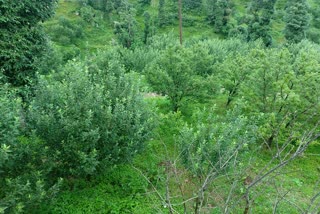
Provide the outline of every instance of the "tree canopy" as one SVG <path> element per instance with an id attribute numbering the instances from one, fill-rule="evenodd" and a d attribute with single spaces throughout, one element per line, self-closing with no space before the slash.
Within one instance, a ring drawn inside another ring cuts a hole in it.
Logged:
<path id="1" fill-rule="evenodd" d="M 48 49 L 47 40 L 45 35 L 39 24 L 49 18 L 53 15 L 56 2 L 56 0 L 35 1 L 31 0 L 22 1 L 14 0 L 4 0 L 0 2 L 0 70 L 7 78 L 10 83 L 17 86 L 25 85 L 33 79 L 37 68 L 37 63 Z"/>

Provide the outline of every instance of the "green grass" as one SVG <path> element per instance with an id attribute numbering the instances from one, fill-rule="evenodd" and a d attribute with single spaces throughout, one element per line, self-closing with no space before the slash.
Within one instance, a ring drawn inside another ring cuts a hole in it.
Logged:
<path id="1" fill-rule="evenodd" d="M 110 43 L 114 37 L 113 31 L 112 20 L 108 20 L 105 18 L 100 19 L 97 26 L 93 26 L 92 24 L 84 22 L 79 15 L 79 11 L 80 7 L 79 3 L 76 1 L 72 1 L 60 0 L 57 8 L 55 16 L 50 20 L 44 23 L 44 27 L 46 28 L 48 33 L 50 34 L 50 27 L 57 25 L 60 17 L 64 17 L 74 23 L 80 22 L 84 23 L 83 31 L 84 35 L 83 38 L 76 39 L 76 42 L 73 44 L 63 45 L 58 43 L 56 44 L 62 51 L 67 50 L 73 49 L 75 45 L 81 51 L 85 51 L 94 52 L 101 49 L 107 49 L 111 45 Z M 98 10 L 96 14 L 99 14 Z"/>

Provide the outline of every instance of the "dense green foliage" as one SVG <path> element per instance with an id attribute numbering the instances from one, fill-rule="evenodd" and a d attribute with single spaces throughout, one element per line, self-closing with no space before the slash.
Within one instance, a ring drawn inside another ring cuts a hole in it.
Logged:
<path id="1" fill-rule="evenodd" d="M 209 117 L 204 114 L 198 113 L 196 120 L 197 122 L 194 127 L 189 127 L 187 126 L 182 129 L 179 141 L 182 151 L 182 162 L 192 173 L 205 179 L 206 173 L 215 168 L 217 174 L 221 173 L 230 166 L 227 165 L 237 165 L 237 161 L 243 161 L 240 156 L 236 158 L 233 154 L 236 150 L 240 148 L 242 152 L 248 149 L 256 141 L 254 133 L 257 129 L 250 119 L 243 117 L 235 118 L 236 116 L 235 112 L 228 112 L 224 119 L 209 114 Z M 226 166 L 219 168 L 218 164 L 222 164 L 226 163 Z M 234 161 L 226 162 L 230 158 Z M 220 122 L 222 119 L 224 122 Z"/>
<path id="2" fill-rule="evenodd" d="M 149 138 L 153 123 L 150 111 L 146 107 L 140 93 L 138 78 L 133 74 L 126 74 L 123 67 L 119 62 L 117 54 L 110 52 L 102 52 L 84 62 L 69 62 L 61 72 L 40 78 L 35 95 L 30 102 L 26 113 L 20 101 L 7 87 L 1 89 L 1 130 L 0 134 L 1 144 L 0 168 L 1 178 L 0 205 L 1 209 L 7 212 L 20 212 L 26 209 L 35 209 L 34 207 L 48 197 L 51 199 L 57 190 L 59 178 L 89 178 L 121 162 L 130 162 L 134 156 L 143 150 L 145 141 Z"/>
<path id="3" fill-rule="evenodd" d="M 201 77 L 196 75 L 195 70 L 192 70 L 187 63 L 188 55 L 191 56 L 192 52 L 188 52 L 187 50 L 180 49 L 168 49 L 161 58 L 150 67 L 146 69 L 146 74 L 148 81 L 152 86 L 155 91 L 163 95 L 167 95 L 172 103 L 172 110 L 177 111 L 181 105 L 182 100 L 187 97 L 199 95 L 201 92 L 201 88 L 200 88 L 204 81 L 201 83 Z"/>
<path id="4" fill-rule="evenodd" d="M 248 24 L 248 40 L 250 41 L 254 41 L 260 38 L 261 38 L 266 46 L 270 46 L 272 43 L 272 36 L 270 35 L 271 31 L 271 20 L 274 13 L 274 9 L 276 1 L 275 0 L 265 1 L 252 0 L 250 8 L 250 20 Z"/>
<path id="5" fill-rule="evenodd" d="M 0 56 L 0 213 L 218 213 L 317 213 L 319 201 L 320 75 L 320 46 L 316 44 L 319 31 L 318 3 L 314 1 L 254 0 L 182 0 L 183 44 L 178 43 L 178 2 L 171 0 L 79 0 L 59 0 L 56 16 L 43 24 L 39 24 L 53 15 L 55 1 L 0 1 L 1 48 Z"/>
<path id="6" fill-rule="evenodd" d="M 192 0 L 185 0 L 183 3 L 183 7 L 184 5 L 185 9 L 193 10 L 191 9 L 196 9 L 201 7 L 203 1 L 201 0 L 196 1 Z"/>
<path id="7" fill-rule="evenodd" d="M 159 0 L 158 13 L 158 18 L 159 26 L 161 27 L 165 25 L 166 24 L 165 9 L 165 0 Z"/>
<path id="8" fill-rule="evenodd" d="M 7 86 L 1 84 L 0 95 L 0 108 L 1 112 L 0 119 L 0 126 L 1 130 L 0 135 L 0 190 L 0 212 L 11 213 L 19 213 L 38 204 L 44 199 L 48 197 L 53 197 L 56 191 L 58 186 L 46 183 L 45 179 L 49 170 L 50 164 L 47 160 L 49 151 L 45 146 L 42 141 L 35 137 L 26 138 L 22 136 L 23 130 L 26 126 L 22 108 L 21 100 L 13 93 L 9 91 Z"/>
<path id="9" fill-rule="evenodd" d="M 32 1 L 4 0 L 0 2 L 0 45 L 0 70 L 8 79 L 11 84 L 18 86 L 25 85 L 35 77 L 35 72 L 41 57 L 48 51 L 48 47 L 46 37 L 38 23 L 42 22 L 52 16 L 54 11 L 54 7 L 56 2 L 55 0 L 37 1 Z"/>
<path id="10" fill-rule="evenodd" d="M 289 41 L 287 42 L 292 42 L 296 43 L 301 41 L 306 38 L 306 32 L 309 26 L 309 21 L 308 6 L 306 0 L 292 0 L 294 1 L 289 1 L 286 10 L 286 15 L 285 19 L 286 23 L 285 34 L 285 38 Z"/>
<path id="11" fill-rule="evenodd" d="M 129 8 L 129 10 L 126 6 L 126 10 L 120 12 L 120 21 L 115 23 L 115 33 L 118 39 L 119 43 L 123 45 L 124 47 L 129 48 L 132 46 L 136 39 L 137 35 L 136 25 L 136 21 L 134 17 L 135 11 L 133 8 Z"/>
<path id="12" fill-rule="evenodd" d="M 88 64 L 77 62 L 68 64 L 64 71 L 40 82 L 35 98 L 30 107 L 30 125 L 37 135 L 43 139 L 52 153 L 51 162 L 56 164 L 51 168 L 54 176 L 62 177 L 71 176 L 80 177 L 97 174 L 98 169 L 108 168 L 116 163 L 130 161 L 134 155 L 142 150 L 144 142 L 148 139 L 151 126 L 151 118 L 144 105 L 139 90 L 139 86 L 134 76 L 125 73 L 117 58 L 101 52 L 98 56 L 91 58 Z M 95 64 L 91 64 L 94 60 Z"/>
<path id="13" fill-rule="evenodd" d="M 251 69 L 257 71 L 247 76 L 247 79 L 241 87 L 240 94 L 243 97 L 240 102 L 245 102 L 245 107 L 249 110 L 250 114 L 256 112 L 261 115 L 262 124 L 260 125 L 261 133 L 266 142 L 271 146 L 275 138 L 285 138 L 295 133 L 292 140 L 296 140 L 296 136 L 303 134 L 301 127 L 307 127 L 313 123 L 308 117 L 318 117 L 318 111 L 319 107 L 318 103 L 319 91 L 317 84 L 314 83 L 320 80 L 319 73 L 312 69 L 307 72 L 308 74 L 301 75 L 301 58 L 294 59 L 289 51 L 285 49 L 269 50 L 261 51 L 253 50 L 253 61 Z M 302 49 L 297 55 L 302 55 L 307 54 Z M 313 66 L 318 67 L 319 63 L 311 63 Z M 298 69 L 294 69 L 292 65 L 296 65 Z M 306 76 L 312 76 L 312 80 Z M 305 82 L 307 77 L 309 83 Z"/>
<path id="14" fill-rule="evenodd" d="M 231 6 L 229 0 L 209 0 L 207 3 L 208 11 L 207 18 L 210 24 L 214 25 L 215 32 L 223 34 L 227 36 L 230 29 L 230 24 L 232 12 Z"/>

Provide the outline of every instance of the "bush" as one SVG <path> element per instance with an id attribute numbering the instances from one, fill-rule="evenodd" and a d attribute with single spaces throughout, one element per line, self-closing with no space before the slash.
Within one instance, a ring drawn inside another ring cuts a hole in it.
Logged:
<path id="1" fill-rule="evenodd" d="M 60 47 L 59 50 L 63 53 L 62 60 L 64 62 L 66 62 L 75 58 L 79 57 L 81 52 L 79 47 L 75 46 L 77 45 L 72 45 L 69 47 Z"/>
<path id="2" fill-rule="evenodd" d="M 51 36 L 53 41 L 55 41 L 62 44 L 63 45 L 67 45 L 73 43 L 78 39 L 83 37 L 83 23 L 81 22 L 72 23 L 70 20 L 64 17 L 60 17 L 59 20 L 58 24 L 50 28 L 50 32 L 48 32 Z"/>
<path id="3" fill-rule="evenodd" d="M 316 43 L 320 44 L 320 30 L 316 28 L 310 28 L 308 32 L 307 33 L 307 38 L 312 41 Z"/>
<path id="4" fill-rule="evenodd" d="M 138 47 L 133 50 L 129 49 L 127 49 L 119 48 L 119 52 L 121 53 L 122 59 L 123 64 L 124 64 L 127 71 L 134 71 L 140 73 L 145 69 L 145 67 L 158 57 L 159 53 L 159 51 L 149 47 L 141 46 L 143 47 Z"/>
<path id="5" fill-rule="evenodd" d="M 51 163 L 47 160 L 48 149 L 44 147 L 43 142 L 34 137 L 34 138 L 21 137 L 22 133 L 22 127 L 24 127 L 25 123 L 20 99 L 15 97 L 13 92 L 10 92 L 5 85 L 0 91 L 0 149 L 0 213 L 19 213 L 30 209 L 40 204 L 44 199 L 52 198 L 58 189 L 58 185 L 53 184 L 56 182 L 49 183 L 45 182 L 47 173 L 50 169 Z"/>
<path id="6" fill-rule="evenodd" d="M 234 164 L 233 161 L 228 161 L 228 159 L 232 160 L 233 155 L 235 151 L 239 152 L 239 156 L 235 161 L 241 161 L 242 152 L 246 151 L 249 147 L 252 144 L 256 141 L 255 132 L 256 128 L 249 118 L 241 116 L 237 110 L 230 112 L 224 117 L 214 116 L 213 114 L 213 110 L 203 110 L 202 112 L 198 111 L 195 117 L 195 125 L 191 126 L 186 125 L 181 131 L 180 136 L 178 140 L 182 155 L 182 163 L 194 174 L 201 177 L 205 177 L 213 168 L 218 173 L 222 173 L 226 167 L 219 169 L 223 164 L 230 165 Z"/>
<path id="7" fill-rule="evenodd" d="M 191 0 L 186 0 L 183 5 L 185 10 L 188 11 L 188 10 L 197 9 L 199 10 L 201 8 L 202 4 L 202 0 L 195 1 Z"/>
<path id="8" fill-rule="evenodd" d="M 247 51 L 257 46 L 260 47 L 261 45 L 261 41 L 245 43 L 239 39 L 231 38 L 232 39 L 225 40 L 217 39 L 213 39 L 202 41 L 200 41 L 198 45 L 200 49 L 201 48 L 208 50 L 208 54 L 209 54 L 215 57 L 212 58 L 214 64 L 218 62 L 222 62 L 223 61 L 229 56 L 231 56 L 237 54 L 237 53 L 246 54 Z"/>
<path id="9" fill-rule="evenodd" d="M 81 6 L 80 12 L 79 10 L 80 14 L 80 15 L 84 21 L 87 21 L 85 22 L 92 24 L 90 25 L 96 26 L 98 22 L 99 18 L 101 18 L 101 13 L 97 13 L 99 12 L 95 10 L 90 6 L 83 6 L 82 8 Z"/>
<path id="10" fill-rule="evenodd" d="M 153 61 L 145 70 L 147 79 L 154 91 L 163 95 L 167 95 L 171 102 L 172 106 L 172 110 L 176 112 L 181 106 L 183 100 L 187 98 L 194 98 L 203 95 L 204 90 L 204 83 L 203 78 L 199 76 L 191 69 L 187 56 L 191 54 L 191 50 L 185 49 L 177 48 L 169 48 L 164 54 L 160 56 L 158 60 Z"/>
<path id="11" fill-rule="evenodd" d="M 250 72 L 246 74 L 244 80 L 239 88 L 239 94 L 236 103 L 244 107 L 246 115 L 257 115 L 260 129 L 259 133 L 261 137 L 268 146 L 272 146 L 276 143 L 281 143 L 290 136 L 293 142 L 301 136 L 306 129 L 316 126 L 316 122 L 314 118 L 318 117 L 319 107 L 319 84 L 320 76 L 318 71 L 320 66 L 319 55 L 319 47 L 307 43 L 303 44 L 293 45 L 292 50 L 299 51 L 295 56 L 286 48 L 253 50 L 248 55 L 246 62 Z"/>
<path id="12" fill-rule="evenodd" d="M 124 70 L 117 57 L 109 53 L 101 53 L 85 62 L 72 62 L 68 64 L 62 73 L 53 75 L 47 78 L 42 78 L 35 98 L 30 107 L 29 112 L 31 127 L 45 142 L 51 153 L 51 158 L 54 165 L 52 172 L 54 176 L 65 176 L 81 177 L 94 175 L 102 168 L 111 166 L 116 163 L 130 161 L 135 154 L 142 150 L 143 144 L 148 138 L 151 127 L 150 115 L 139 93 L 139 86 L 131 74 L 125 74 Z"/>
<path id="13" fill-rule="evenodd" d="M 7 86 L 5 86 L 1 85 L 0 92 L 0 112 L 1 110 L 0 119 L 0 139 L 1 145 L 8 145 L 8 146 L 13 144 L 16 142 L 17 138 L 20 134 L 20 112 L 21 100 L 15 97 L 13 93 L 10 93 L 10 92 Z"/>

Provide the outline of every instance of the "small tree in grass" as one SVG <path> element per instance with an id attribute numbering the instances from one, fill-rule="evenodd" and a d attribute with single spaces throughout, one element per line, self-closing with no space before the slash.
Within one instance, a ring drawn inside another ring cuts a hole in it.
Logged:
<path id="1" fill-rule="evenodd" d="M 117 58 L 108 53 L 101 53 L 85 62 L 73 62 L 68 65 L 63 72 L 41 79 L 37 93 L 29 109 L 29 115 L 30 127 L 38 136 L 42 138 L 51 152 L 49 159 L 53 163 L 51 175 L 65 177 L 83 177 L 95 175 L 103 168 L 110 167 L 117 163 L 130 161 L 134 155 L 142 150 L 145 142 L 149 137 L 151 125 L 150 115 L 139 92 L 139 85 L 132 75 L 126 74 L 123 67 Z"/>
<path id="2" fill-rule="evenodd" d="M 291 212 L 309 213 L 317 209 L 317 199 L 319 195 L 318 187 L 316 183 L 313 193 L 300 195 L 306 199 L 303 204 L 287 204 L 291 197 L 297 197 L 296 191 L 292 191 L 293 186 L 287 187 L 278 183 L 282 176 L 287 180 L 286 167 L 296 160 L 298 160 L 311 144 L 320 138 L 320 122 L 318 117 L 316 124 L 300 136 L 297 147 L 292 146 L 290 136 L 277 142 L 277 146 L 269 154 L 265 153 L 263 145 L 259 140 L 258 127 L 253 117 L 248 117 L 241 115 L 242 109 L 237 107 L 222 117 L 214 116 L 214 109 L 202 109 L 193 120 L 193 125 L 187 125 L 182 129 L 178 138 L 179 150 L 173 153 L 166 150 L 167 145 L 163 143 L 166 154 L 161 164 L 162 172 L 158 174 L 162 179 L 157 180 L 156 184 L 145 174 L 139 169 L 135 168 L 149 183 L 152 188 L 151 194 L 158 198 L 158 202 L 153 206 L 161 210 L 167 209 L 169 213 L 232 213 L 240 211 L 245 214 L 261 210 L 261 205 L 255 202 L 266 196 L 274 205 L 263 208 L 276 212 L 281 210 L 282 205 L 287 205 Z M 162 188 L 157 188 L 159 180 L 162 181 Z M 268 195 L 264 193 L 268 188 Z"/>
<path id="3" fill-rule="evenodd" d="M 201 77 L 195 73 L 197 71 L 191 70 L 189 63 L 191 63 L 186 60 L 193 54 L 189 50 L 177 47 L 179 48 L 169 48 L 158 60 L 153 62 L 146 70 L 146 76 L 148 81 L 153 89 L 158 93 L 165 95 L 167 95 L 171 102 L 173 112 L 174 111 L 178 111 L 182 104 L 183 99 L 195 97 L 203 93 L 202 86 L 203 82 Z"/>

